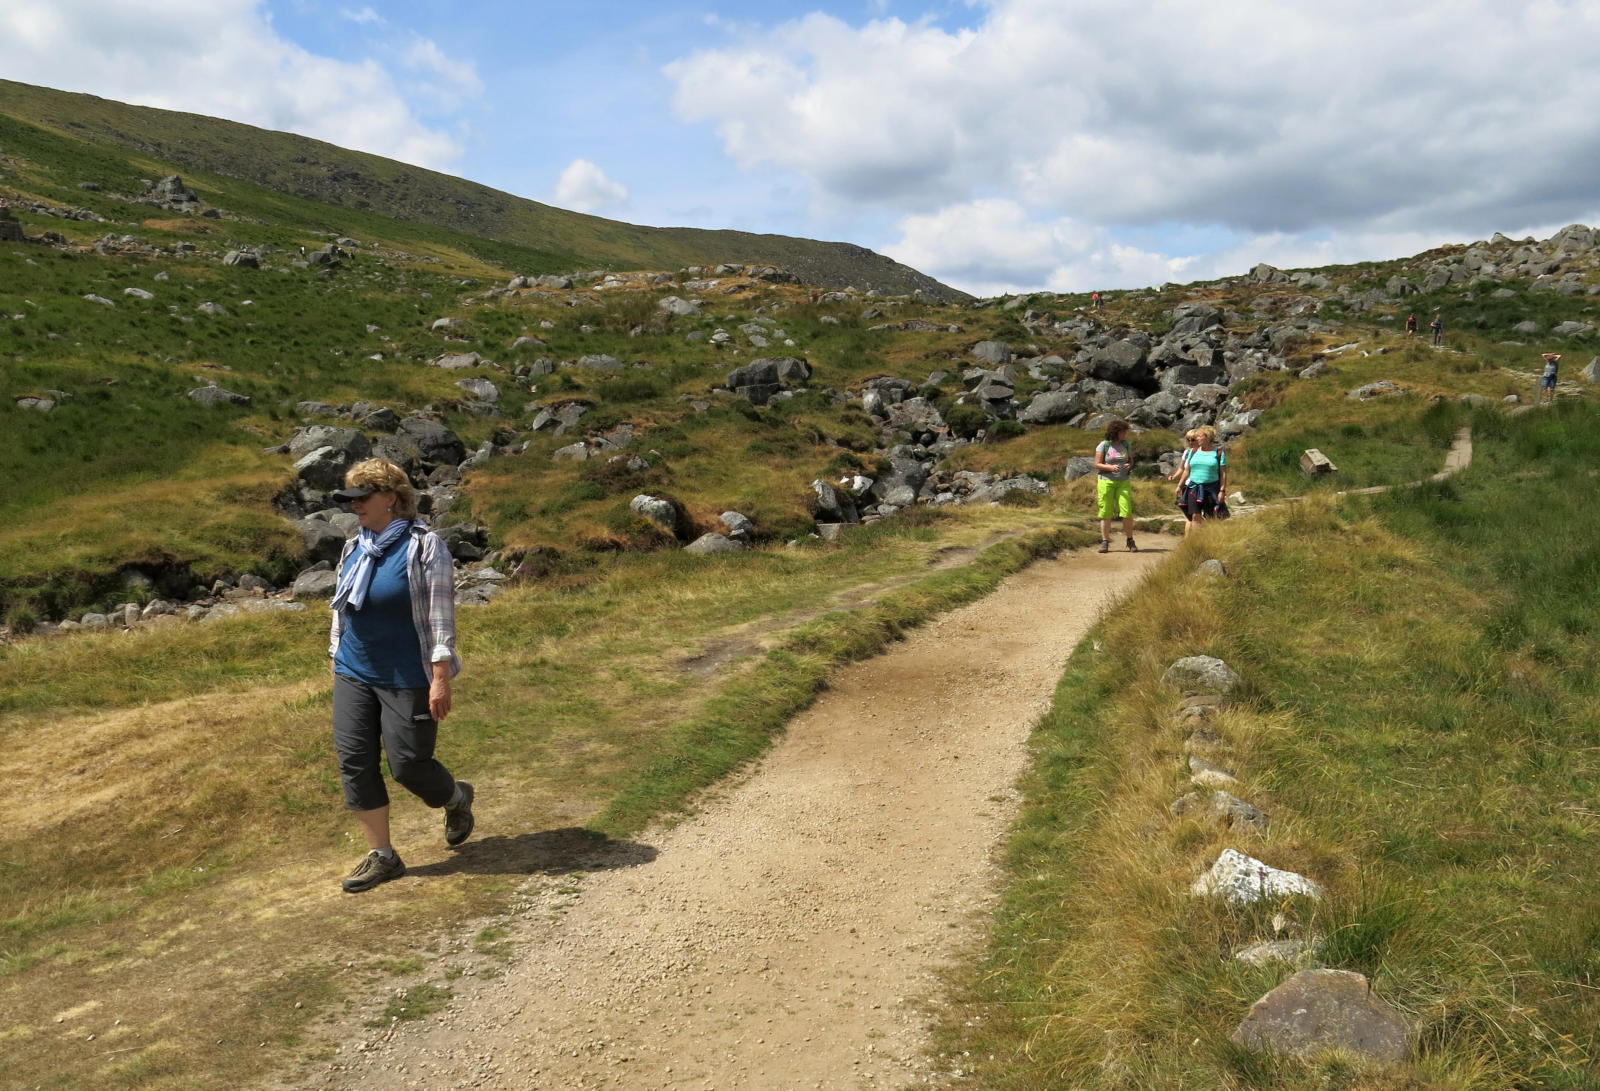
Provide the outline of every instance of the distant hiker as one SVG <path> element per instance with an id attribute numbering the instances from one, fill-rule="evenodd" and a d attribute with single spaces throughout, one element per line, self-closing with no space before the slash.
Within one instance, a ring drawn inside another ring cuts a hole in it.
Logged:
<path id="1" fill-rule="evenodd" d="M 1098 552 L 1109 553 L 1111 526 L 1114 519 L 1121 518 L 1128 551 L 1137 552 L 1138 548 L 1133 537 L 1133 524 L 1131 494 L 1131 452 L 1126 439 L 1130 426 L 1128 421 L 1112 420 L 1106 427 L 1104 440 L 1095 448 L 1093 466 L 1098 471 L 1097 490 L 1097 509 L 1102 535 Z"/>
<path id="2" fill-rule="evenodd" d="M 1197 429 L 1191 429 L 1184 434 L 1185 449 L 1178 467 L 1166 479 L 1179 482 L 1175 490 L 1175 503 L 1186 519 L 1184 533 L 1186 537 L 1192 528 L 1194 515 L 1190 507 L 1185 488 L 1181 481 L 1187 470 L 1190 459 L 1199 444 L 1199 434 Z"/>
<path id="3" fill-rule="evenodd" d="M 1405 323 L 1405 331 L 1408 338 L 1414 337 L 1418 328 L 1418 322 L 1414 313 L 1407 316 Z"/>
<path id="4" fill-rule="evenodd" d="M 1190 455 L 1183 469 L 1184 473 L 1182 488 L 1185 492 L 1192 520 L 1196 522 L 1218 517 L 1227 490 L 1227 454 L 1218 447 L 1218 436 L 1214 427 L 1206 425 L 1196 429 L 1197 447 Z"/>
<path id="5" fill-rule="evenodd" d="M 1429 326 L 1433 336 L 1432 345 L 1437 346 L 1442 345 L 1442 333 L 1444 327 L 1441 314 L 1436 313 Z"/>
<path id="6" fill-rule="evenodd" d="M 1103 305 L 1103 300 L 1100 292 L 1096 291 L 1091 294 L 1091 303 L 1094 310 L 1100 310 Z"/>
<path id="7" fill-rule="evenodd" d="M 1561 354 L 1547 352 L 1542 355 L 1544 367 L 1540 382 L 1539 402 L 1554 401 L 1559 362 L 1562 358 Z"/>
<path id="8" fill-rule="evenodd" d="M 341 883 L 345 892 L 358 893 L 404 875 L 406 868 L 390 842 L 389 795 L 380 770 L 380 756 L 385 757 L 392 777 L 431 807 L 444 809 L 445 842 L 453 847 L 464 842 L 473 830 L 473 789 L 433 758 L 438 724 L 451 711 L 451 681 L 461 666 L 455 652 L 454 577 L 451 556 L 443 541 L 417 517 L 416 496 L 403 469 L 384 459 L 369 459 L 352 466 L 335 498 L 348 504 L 359 520 L 359 535 L 346 542 L 337 570 L 339 574 L 333 602 L 329 653 L 334 668 L 333 737 L 347 809 L 353 811 L 371 851 Z"/>

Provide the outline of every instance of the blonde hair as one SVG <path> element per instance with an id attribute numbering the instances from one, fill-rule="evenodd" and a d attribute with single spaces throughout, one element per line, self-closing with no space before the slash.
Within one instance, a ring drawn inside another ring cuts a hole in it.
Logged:
<path id="1" fill-rule="evenodd" d="M 1194 433 L 1199 439 L 1215 444 L 1219 441 L 1217 430 L 1212 425 L 1203 425 L 1194 429 Z"/>
<path id="2" fill-rule="evenodd" d="M 345 476 L 345 488 L 369 488 L 375 491 L 387 491 L 395 494 L 394 514 L 398 518 L 411 519 L 418 515 L 415 492 L 404 470 L 394 463 L 382 458 L 372 458 L 357 463 L 348 470 Z"/>

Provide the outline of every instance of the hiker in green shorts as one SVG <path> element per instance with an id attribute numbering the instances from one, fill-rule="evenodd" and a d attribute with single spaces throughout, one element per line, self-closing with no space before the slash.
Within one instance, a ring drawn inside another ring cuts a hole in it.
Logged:
<path id="1" fill-rule="evenodd" d="M 1114 519 L 1121 518 L 1128 551 L 1137 552 L 1138 548 L 1134 540 L 1131 495 L 1131 452 L 1126 438 L 1130 427 L 1128 421 L 1112 420 L 1106 427 L 1105 438 L 1095 449 L 1093 464 L 1098 473 L 1097 488 L 1097 511 L 1101 527 L 1100 553 L 1109 553 L 1111 528 Z"/>

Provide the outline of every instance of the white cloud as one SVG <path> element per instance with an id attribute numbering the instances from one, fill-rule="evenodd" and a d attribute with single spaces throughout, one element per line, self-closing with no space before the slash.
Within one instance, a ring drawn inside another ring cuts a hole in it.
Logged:
<path id="1" fill-rule="evenodd" d="M 1192 260 L 1170 257 L 1119 244 L 1106 229 L 1063 217 L 1043 221 L 1031 218 L 1020 202 L 1001 198 L 985 198 L 907 217 L 900 221 L 901 240 L 885 248 L 887 255 L 975 295 L 990 296 L 1028 290 L 1076 291 L 1157 283 L 1190 277 L 1185 273 Z"/>
<path id="2" fill-rule="evenodd" d="M 1073 276 L 1114 268 L 1142 278 L 1173 258 L 1120 249 L 1113 236 L 1092 237 L 1094 227 L 1120 232 L 1188 225 L 1284 254 L 1350 253 L 1344 242 L 1479 237 L 1507 224 L 1566 222 L 1594 208 L 1600 145 L 1592 104 L 1600 99 L 1600 67 L 1556 60 L 1600 54 L 1600 4 L 1590 0 L 1417 0 L 1326 0 L 1318 4 L 1239 0 L 1218 6 L 1166 0 L 1130 5 L 1119 0 L 982 0 L 970 28 L 879 18 L 855 25 L 818 13 L 761 32 L 724 27 L 731 44 L 690 54 L 666 67 L 680 118 L 714 125 L 727 154 L 742 167 L 777 166 L 808 181 L 815 210 L 865 206 L 905 217 L 898 255 L 934 253 L 933 224 L 974 232 L 981 223 L 1015 240 L 1026 268 Z M 1012 202 L 1023 223 L 1048 225 L 1051 261 L 1013 220 L 989 199 Z"/>
<path id="3" fill-rule="evenodd" d="M 574 160 L 560 175 L 552 202 L 560 207 L 582 212 L 591 212 L 621 206 L 628 200 L 629 192 L 626 186 L 609 178 L 601 168 L 588 160 L 580 158 Z"/>
<path id="4" fill-rule="evenodd" d="M 342 8 L 339 13 L 341 18 L 359 25 L 387 25 L 385 20 L 369 5 L 358 9 Z"/>
<path id="5" fill-rule="evenodd" d="M 277 34 L 259 0 L 48 0 L 9 0 L 0 7 L 0 39 L 9 43 L 0 57 L 0 75 L 13 80 L 56 86 L 138 104 L 208 114 L 276 130 L 285 130 L 429 167 L 449 169 L 462 153 L 455 138 L 418 120 L 392 75 L 374 60 L 342 61 L 316 55 Z M 422 49 L 412 62 L 460 87 L 465 76 L 445 58 Z"/>
<path id="6" fill-rule="evenodd" d="M 1450 242 L 1469 241 L 1445 232 L 1349 232 L 1319 239 L 1287 232 L 1241 236 L 1197 255 L 1172 255 L 1120 243 L 1109 229 L 1066 217 L 1034 218 L 1020 202 L 1002 198 L 985 198 L 905 217 L 899 223 L 900 239 L 884 248 L 887 255 L 974 295 L 989 296 L 1039 290 L 1070 291 L 1140 287 L 1241 275 L 1259 261 L 1291 269 L 1406 256 Z M 1513 236 L 1547 237 L 1561 225 L 1548 224 L 1512 231 Z"/>
<path id="7" fill-rule="evenodd" d="M 434 41 L 414 34 L 401 51 L 402 62 L 411 71 L 432 76 L 427 85 L 427 91 L 436 98 L 443 98 L 457 104 L 466 99 L 483 93 L 484 85 L 472 63 L 447 57 Z"/>

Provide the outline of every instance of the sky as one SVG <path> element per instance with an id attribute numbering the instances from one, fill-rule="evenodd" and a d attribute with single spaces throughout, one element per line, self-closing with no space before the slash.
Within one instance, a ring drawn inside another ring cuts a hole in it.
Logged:
<path id="1" fill-rule="evenodd" d="M 1288 268 L 1394 257 L 1494 233 L 1547 235 L 1569 222 L 1600 223 L 1600 64 L 1600 0 L 1226 0 L 606 0 L 6 0 L 0 7 L 0 77 L 287 130 L 459 175 L 538 201 L 635 223 L 749 230 L 857 242 L 975 294 L 1127 288 L 1240 274 L 1260 260 Z"/>

